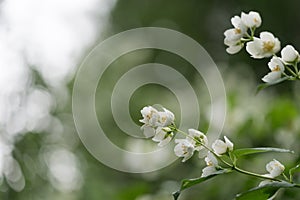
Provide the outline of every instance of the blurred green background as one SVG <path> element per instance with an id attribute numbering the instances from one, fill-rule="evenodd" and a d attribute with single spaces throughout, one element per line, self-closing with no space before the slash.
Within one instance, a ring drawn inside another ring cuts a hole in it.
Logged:
<path id="1" fill-rule="evenodd" d="M 225 1 L 209 0 L 163 0 L 142 1 L 138 0 L 117 0 L 109 15 L 109 19 L 104 30 L 93 45 L 112 35 L 132 28 L 153 26 L 169 28 L 183 33 L 191 37 L 204 47 L 218 66 L 225 84 L 227 96 L 227 115 L 223 134 L 228 136 L 234 143 L 236 148 L 243 147 L 271 146 L 295 150 L 295 155 L 269 154 L 261 155 L 257 157 L 249 156 L 240 163 L 244 168 L 266 174 L 265 164 L 275 157 L 289 168 L 299 162 L 300 112 L 300 84 L 296 82 L 286 82 L 274 87 L 269 88 L 255 95 L 256 86 L 261 82 L 261 77 L 269 71 L 267 64 L 269 59 L 254 60 L 243 50 L 235 55 L 228 55 L 225 50 L 223 32 L 231 27 L 230 18 L 235 15 L 252 10 L 260 12 L 263 22 L 258 31 L 268 30 L 280 39 L 282 47 L 291 43 L 300 50 L 300 36 L 299 32 L 300 18 L 298 13 L 300 2 L 293 0 L 280 1 L 254 0 L 231 0 Z M 86 149 L 82 144 L 76 132 L 71 113 L 71 97 L 65 107 L 53 111 L 53 115 L 57 117 L 63 125 L 64 129 L 61 134 L 32 132 L 25 134 L 16 141 L 13 156 L 18 161 L 26 183 L 24 189 L 18 192 L 11 188 L 4 177 L 0 186 L 0 199 L 7 200 L 28 200 L 49 199 L 79 200 L 83 199 L 96 200 L 165 200 L 172 199 L 171 193 L 179 187 L 181 179 L 201 176 L 201 170 L 205 163 L 199 160 L 196 156 L 184 164 L 179 159 L 171 165 L 156 172 L 141 174 L 133 174 L 116 171 L 98 162 Z M 191 82 L 199 99 L 203 99 L 199 105 L 201 109 L 201 120 L 198 129 L 206 131 L 209 121 L 209 117 L 206 112 L 209 97 L 202 79 L 186 61 L 167 52 L 156 50 L 140 50 L 126 55 L 114 62 L 100 82 L 106 83 L 97 89 L 96 100 L 96 107 L 99 120 L 110 133 L 109 138 L 120 146 L 126 146 L 130 138 L 117 128 L 109 108 L 111 90 L 118 79 L 127 70 L 139 64 L 152 62 L 161 63 L 171 66 L 179 71 Z M 208 182 L 194 187 L 184 192 L 180 198 L 182 200 L 212 199 L 233 199 L 236 194 L 256 186 L 260 180 L 251 179 L 239 174 L 230 174 L 213 179 Z M 145 85 L 135 92 L 130 103 L 131 115 L 135 122 L 141 117 L 139 111 L 145 105 L 160 103 L 180 116 L 179 105 L 171 92 L 163 87 L 155 85 Z M 72 166 L 63 170 L 66 174 L 70 173 L 70 180 L 65 182 L 52 175 L 47 155 L 50 153 L 58 163 L 64 161 Z M 291 200 L 300 198 L 300 192 L 295 190 L 281 190 L 277 199 Z M 74 79 L 68 83 L 68 92 L 72 93 Z"/>

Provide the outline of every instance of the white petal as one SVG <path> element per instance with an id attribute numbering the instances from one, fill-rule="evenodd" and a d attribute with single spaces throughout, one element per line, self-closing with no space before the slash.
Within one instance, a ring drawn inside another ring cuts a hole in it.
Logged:
<path id="1" fill-rule="evenodd" d="M 280 51 L 281 47 L 281 44 L 279 40 L 277 39 L 279 38 L 275 38 L 275 45 L 273 49 L 273 54 L 275 54 Z"/>
<path id="2" fill-rule="evenodd" d="M 296 51 L 294 47 L 290 45 L 288 45 L 284 47 L 281 52 L 281 56 L 283 61 L 286 62 L 295 62 L 293 61 L 298 60 L 299 55 L 298 51 Z"/>
<path id="3" fill-rule="evenodd" d="M 239 28 L 239 27 L 242 22 L 240 17 L 239 16 L 235 16 L 231 18 L 231 22 L 232 24 L 235 28 Z"/>
<path id="4" fill-rule="evenodd" d="M 249 15 L 252 19 L 254 21 L 254 25 L 255 27 L 259 27 L 261 25 L 262 21 L 259 13 L 252 11 L 251 12 L 250 10 Z"/>
<path id="5" fill-rule="evenodd" d="M 156 142 L 160 142 L 164 139 L 166 134 L 168 134 L 166 132 L 162 130 L 162 127 L 158 127 L 156 130 L 156 132 L 155 136 L 151 139 Z"/>
<path id="6" fill-rule="evenodd" d="M 264 180 L 260 182 L 258 186 L 261 187 L 272 182 L 273 181 L 266 179 L 268 180 Z"/>
<path id="7" fill-rule="evenodd" d="M 263 81 L 267 83 L 273 83 L 280 79 L 281 78 L 281 74 L 283 74 L 279 71 L 272 71 L 274 72 L 270 72 L 262 78 Z"/>
<path id="8" fill-rule="evenodd" d="M 195 129 L 188 129 L 189 137 L 186 138 L 189 142 L 193 144 L 198 151 L 204 148 L 203 146 L 199 145 L 196 141 L 196 140 L 201 142 L 204 145 L 208 145 L 208 140 L 205 134 Z"/>
<path id="9" fill-rule="evenodd" d="M 208 166 L 202 169 L 202 173 L 201 177 L 206 177 L 216 172 L 217 171 L 215 167 L 213 166 Z"/>
<path id="10" fill-rule="evenodd" d="M 242 37 L 244 33 L 239 30 L 238 30 L 234 28 L 230 29 L 229 29 L 224 32 L 225 39 L 229 42 L 234 42 L 239 41 Z"/>
<path id="11" fill-rule="evenodd" d="M 246 51 L 254 58 L 255 58 L 259 59 L 265 57 L 262 54 L 262 47 L 260 39 L 256 38 L 254 38 L 254 41 L 248 42 L 246 46 Z"/>
<path id="12" fill-rule="evenodd" d="M 140 128 L 142 128 L 144 134 L 147 138 L 151 137 L 155 135 L 155 129 L 153 127 L 145 125 L 144 125 Z"/>
<path id="13" fill-rule="evenodd" d="M 197 151 L 200 153 L 198 153 L 198 157 L 201 159 L 207 156 L 208 152 L 208 150 L 204 148 L 201 149 Z"/>
<path id="14" fill-rule="evenodd" d="M 175 120 L 174 114 L 170 111 L 164 108 L 162 109 L 165 111 L 161 112 L 158 112 L 159 117 L 158 115 L 157 127 L 158 126 L 160 126 L 165 127 L 171 125 L 173 122 L 174 124 L 174 118 Z"/>
<path id="15" fill-rule="evenodd" d="M 183 159 L 182 162 L 184 162 L 191 158 L 193 156 L 193 152 L 187 154 L 186 155 Z"/>
<path id="16" fill-rule="evenodd" d="M 230 54 L 236 54 L 237 53 L 242 49 L 243 45 L 231 45 L 233 46 L 229 46 L 227 49 L 226 47 L 226 52 Z"/>
<path id="17" fill-rule="evenodd" d="M 227 147 L 226 143 L 221 140 L 217 139 L 219 140 L 217 140 L 212 144 L 212 148 L 214 151 L 216 153 L 220 155 L 226 153 L 227 151 Z"/>
<path id="18" fill-rule="evenodd" d="M 270 173 L 271 177 L 275 178 L 276 177 L 283 173 L 284 169 L 285 169 L 284 165 L 283 165 L 278 161 L 274 159 L 274 160 L 269 162 L 266 166 L 266 170 Z"/>
<path id="19" fill-rule="evenodd" d="M 184 139 L 177 139 L 176 138 L 175 143 L 179 143 L 175 146 L 174 151 L 175 155 L 179 157 L 184 157 L 182 161 L 183 162 L 184 162 L 189 159 L 193 155 L 194 151 L 194 147 L 188 140 Z"/>
<path id="20" fill-rule="evenodd" d="M 225 37 L 224 40 L 224 44 L 228 46 L 235 46 L 241 43 L 240 39 L 234 40 L 230 40 L 229 38 Z"/>
<path id="21" fill-rule="evenodd" d="M 207 157 L 205 159 L 206 165 L 209 166 L 218 166 L 218 161 L 216 157 L 210 152 L 208 152 Z"/>
<path id="22" fill-rule="evenodd" d="M 264 40 L 265 41 L 271 41 L 275 40 L 275 38 L 273 34 L 269 32 L 265 31 L 263 32 L 261 32 L 260 35 L 260 39 Z"/>
<path id="23" fill-rule="evenodd" d="M 240 17 L 239 16 L 235 16 L 231 18 L 231 22 L 235 29 L 239 29 L 243 35 L 247 30 L 247 27 L 245 25 L 242 21 Z"/>
<path id="24" fill-rule="evenodd" d="M 169 134 L 168 137 L 167 137 L 161 141 L 158 145 L 160 147 L 162 147 L 168 144 L 172 139 L 173 134 Z"/>
<path id="25" fill-rule="evenodd" d="M 173 137 L 173 133 L 168 133 L 165 131 L 163 131 L 169 127 L 158 127 L 156 131 L 156 133 L 154 137 L 152 139 L 153 141 L 158 142 L 159 142 L 158 146 L 161 147 L 165 146 L 166 145 L 170 142 Z"/>
<path id="26" fill-rule="evenodd" d="M 224 135 L 224 139 L 228 149 L 230 150 L 228 151 L 232 151 L 233 150 L 233 146 L 234 146 L 232 142 L 225 136 Z"/>
<path id="27" fill-rule="evenodd" d="M 247 14 L 243 12 L 242 11 L 241 18 L 242 22 L 248 27 L 252 28 L 253 27 L 258 27 L 260 26 L 262 21 L 260 16 L 259 13 L 252 11 Z"/>
<path id="28" fill-rule="evenodd" d="M 284 65 L 281 60 L 280 58 L 273 56 L 269 63 L 268 64 L 269 67 L 271 71 L 279 71 L 283 72 L 285 69 Z"/>

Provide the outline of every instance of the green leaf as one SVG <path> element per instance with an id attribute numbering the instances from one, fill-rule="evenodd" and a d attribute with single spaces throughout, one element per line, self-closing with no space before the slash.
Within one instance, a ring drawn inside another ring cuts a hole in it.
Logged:
<path id="1" fill-rule="evenodd" d="M 220 170 L 210 175 L 205 177 L 201 177 L 190 179 L 186 179 L 182 180 L 181 186 L 179 190 L 173 193 L 174 200 L 177 200 L 181 192 L 182 191 L 197 184 L 201 183 L 214 177 L 218 175 L 224 174 L 232 172 L 232 170 L 226 169 L 222 170 Z"/>
<path id="2" fill-rule="evenodd" d="M 257 86 L 256 93 L 257 94 L 262 90 L 268 87 L 282 82 L 289 79 L 290 78 L 292 77 L 284 77 L 274 82 L 270 83 L 264 83 Z"/>
<path id="3" fill-rule="evenodd" d="M 270 183 L 250 189 L 250 190 L 243 193 L 241 193 L 236 196 L 236 200 L 254 200 L 252 199 L 259 200 L 266 200 L 276 194 L 277 191 L 281 188 L 291 188 L 296 186 L 297 185 L 286 182 L 270 182 Z"/>
<path id="4" fill-rule="evenodd" d="M 237 149 L 232 152 L 237 156 L 235 157 L 239 157 L 252 154 L 260 153 L 271 152 L 288 153 L 294 153 L 293 151 L 286 149 L 277 148 L 267 147 L 261 147 L 257 148 L 249 148 Z"/>
<path id="5" fill-rule="evenodd" d="M 292 178 L 295 172 L 298 171 L 299 171 L 300 167 L 300 164 L 297 165 L 289 170 L 290 180 L 291 182 L 292 180 Z"/>

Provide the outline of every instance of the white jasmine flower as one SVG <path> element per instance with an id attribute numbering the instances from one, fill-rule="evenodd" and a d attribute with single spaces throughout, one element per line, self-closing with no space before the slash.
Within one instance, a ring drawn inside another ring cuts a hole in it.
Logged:
<path id="1" fill-rule="evenodd" d="M 298 51 L 296 51 L 294 47 L 290 45 L 285 46 L 282 50 L 281 53 L 282 60 L 286 63 L 291 63 L 299 60 L 299 55 Z"/>
<path id="2" fill-rule="evenodd" d="M 193 144 L 191 144 L 188 140 L 184 139 L 177 139 L 176 138 L 175 143 L 178 143 L 175 147 L 174 149 L 175 155 L 179 157 L 183 157 L 182 163 L 183 162 L 184 162 L 190 158 L 191 158 L 194 152 L 194 148 Z"/>
<path id="3" fill-rule="evenodd" d="M 168 144 L 172 139 L 174 135 L 174 134 L 170 128 L 168 127 L 159 127 L 156 129 L 156 133 L 155 136 L 151 139 L 154 140 L 152 141 L 159 142 L 158 146 L 162 147 Z"/>
<path id="4" fill-rule="evenodd" d="M 268 83 L 272 83 L 276 81 L 281 78 L 281 76 L 285 69 L 284 65 L 281 60 L 281 59 L 277 57 L 273 57 L 269 63 L 268 62 L 269 69 L 270 67 L 271 72 L 270 72 L 262 78 L 263 81 Z"/>
<path id="5" fill-rule="evenodd" d="M 174 123 L 175 118 L 173 113 L 165 108 L 162 109 L 165 110 L 162 112 L 158 112 L 159 116 L 158 124 L 156 125 L 163 127 L 169 126 L 170 125 Z"/>
<path id="6" fill-rule="evenodd" d="M 274 160 L 270 162 L 266 165 L 266 169 L 269 173 L 272 178 L 274 178 L 282 174 L 285 169 L 284 165 L 283 165 L 278 161 L 274 159 L 272 159 Z"/>
<path id="7" fill-rule="evenodd" d="M 242 41 L 241 43 L 241 38 L 243 37 L 247 30 L 247 28 L 242 22 L 240 17 L 238 16 L 234 16 L 231 20 L 231 22 L 234 27 L 234 28 L 229 29 L 224 32 L 225 39 L 224 40 L 224 44 L 228 46 L 230 46 L 225 50 L 230 54 L 234 54 L 238 52 L 242 49 L 243 45 Z"/>
<path id="8" fill-rule="evenodd" d="M 188 129 L 189 137 L 186 138 L 190 143 L 194 145 L 195 149 L 195 150 L 199 151 L 199 155 L 198 153 L 199 158 L 203 158 L 207 155 L 207 151 L 205 147 L 201 145 L 203 145 L 207 146 L 208 144 L 208 140 L 205 134 L 195 129 Z"/>
<path id="9" fill-rule="evenodd" d="M 213 147 L 214 152 L 220 155 L 226 153 L 227 151 L 227 147 L 226 143 L 221 140 L 217 139 L 219 140 L 216 140 L 212 145 L 212 149 Z"/>
<path id="10" fill-rule="evenodd" d="M 202 173 L 201 177 L 206 177 L 216 172 L 217 171 L 215 167 L 213 166 L 208 166 L 202 169 Z"/>
<path id="11" fill-rule="evenodd" d="M 152 137 L 155 135 L 155 129 L 156 127 L 160 116 L 157 110 L 151 106 L 145 106 L 141 111 L 141 113 L 143 117 L 143 119 L 139 120 L 141 122 L 145 124 L 140 128 L 142 129 L 144 134 L 147 138 Z"/>
<path id="12" fill-rule="evenodd" d="M 205 156 L 205 161 L 207 166 L 214 166 L 214 167 L 218 166 L 218 161 L 216 157 L 210 152 L 209 151 L 206 157 Z"/>
<path id="13" fill-rule="evenodd" d="M 188 136 L 187 139 L 187 140 L 194 145 L 196 150 L 199 150 L 205 148 L 201 145 L 206 145 L 207 147 L 208 143 L 208 140 L 205 134 L 195 129 L 188 129 L 189 138 Z"/>
<path id="14" fill-rule="evenodd" d="M 280 79 L 281 77 L 281 72 L 275 71 L 271 71 L 273 72 L 270 72 L 262 78 L 263 81 L 267 83 L 273 83 Z"/>
<path id="15" fill-rule="evenodd" d="M 243 12 L 242 12 L 241 16 L 241 20 L 247 27 L 251 28 L 256 27 L 256 28 L 260 26 L 262 22 L 261 18 L 259 13 L 252 11 L 251 11 L 247 14 Z"/>
<path id="16" fill-rule="evenodd" d="M 226 47 L 226 52 L 230 54 L 235 54 L 239 52 L 243 47 L 244 46 L 243 43 L 241 43 L 240 41 L 235 44 L 231 45 L 227 48 Z"/>
<path id="17" fill-rule="evenodd" d="M 205 156 L 205 160 L 207 167 L 206 167 L 202 169 L 202 173 L 201 177 L 205 177 L 210 175 L 216 172 L 217 171 L 216 167 L 218 166 L 218 162 L 216 157 L 210 152 L 208 152 L 206 158 Z"/>
<path id="18" fill-rule="evenodd" d="M 160 116 L 157 110 L 151 106 L 148 106 L 144 107 L 141 111 L 141 113 L 143 117 L 143 119 L 139 120 L 141 122 L 145 124 L 146 125 L 154 127 L 157 126 L 158 121 Z"/>
<path id="19" fill-rule="evenodd" d="M 231 18 L 231 22 L 234 27 L 234 28 L 229 29 L 224 32 L 225 37 L 227 40 L 228 41 L 235 41 L 239 40 L 243 37 L 247 30 L 247 28 L 242 22 L 240 17 L 238 16 L 233 16 L 235 17 Z"/>
<path id="20" fill-rule="evenodd" d="M 260 59 L 261 58 L 269 57 L 276 53 L 280 50 L 280 42 L 277 37 L 276 39 L 273 34 L 269 32 L 261 32 L 260 34 L 260 38 L 254 38 L 254 41 L 248 42 L 246 48 L 247 52 L 254 58 Z"/>
<path id="21" fill-rule="evenodd" d="M 226 153 L 228 150 L 231 151 L 233 150 L 233 144 L 225 135 L 224 138 L 225 142 L 221 140 L 219 140 L 219 139 L 215 141 L 212 145 L 212 150 L 213 148 L 214 152 L 220 155 Z"/>
<path id="22" fill-rule="evenodd" d="M 156 132 L 156 128 L 161 127 L 166 127 L 174 123 L 175 118 L 173 113 L 170 111 L 164 108 L 162 109 L 165 111 L 160 112 L 151 106 L 145 106 L 141 111 L 141 113 L 143 117 L 143 119 L 139 120 L 141 122 L 145 124 L 140 128 L 143 130 L 144 134 L 146 137 L 150 137 L 154 136 Z"/>

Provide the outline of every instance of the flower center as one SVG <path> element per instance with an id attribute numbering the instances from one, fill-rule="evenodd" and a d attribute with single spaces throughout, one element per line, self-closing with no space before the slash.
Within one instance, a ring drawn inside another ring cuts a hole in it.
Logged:
<path id="1" fill-rule="evenodd" d="M 213 162 L 210 160 L 208 160 L 207 164 L 206 162 L 207 166 L 213 166 Z"/>
<path id="2" fill-rule="evenodd" d="M 276 65 L 275 68 L 272 69 L 273 72 L 276 72 L 281 71 L 279 65 Z"/>
<path id="3" fill-rule="evenodd" d="M 167 119 L 166 115 L 165 117 L 164 115 L 161 119 L 162 122 L 164 123 Z"/>
<path id="4" fill-rule="evenodd" d="M 149 121 L 150 120 L 155 112 L 156 111 L 151 110 L 150 113 L 147 114 L 146 117 Z"/>
<path id="5" fill-rule="evenodd" d="M 272 41 L 267 41 L 263 42 L 263 49 L 265 52 L 272 51 L 275 45 L 276 44 Z"/>
<path id="6" fill-rule="evenodd" d="M 239 28 L 237 28 L 233 31 L 235 31 L 235 34 L 241 34 L 241 29 Z"/>

